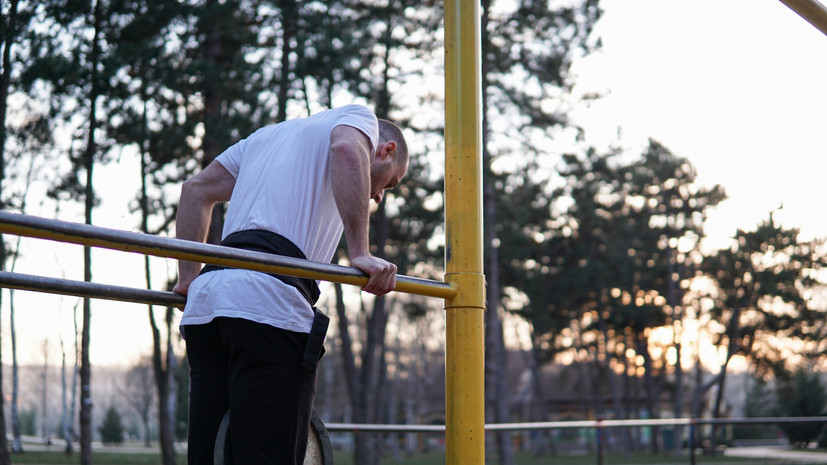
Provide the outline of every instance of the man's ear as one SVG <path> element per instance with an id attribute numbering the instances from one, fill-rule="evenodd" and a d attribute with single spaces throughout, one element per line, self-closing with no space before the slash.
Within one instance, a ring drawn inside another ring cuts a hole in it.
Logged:
<path id="1" fill-rule="evenodd" d="M 397 146 L 396 141 L 387 141 L 381 149 L 380 156 L 382 158 L 388 158 L 392 157 L 395 153 Z"/>

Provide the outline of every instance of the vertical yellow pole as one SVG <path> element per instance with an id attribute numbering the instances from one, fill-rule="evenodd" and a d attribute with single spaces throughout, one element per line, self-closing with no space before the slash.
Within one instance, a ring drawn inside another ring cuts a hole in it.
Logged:
<path id="1" fill-rule="evenodd" d="M 447 332 L 446 337 L 446 458 L 447 465 L 483 465 L 485 460 L 484 403 L 484 329 L 485 287 L 483 269 L 482 236 L 482 208 L 480 24 L 478 0 L 445 0 L 445 141 L 446 145 L 445 202 L 446 228 L 446 280 L 458 289 L 457 297 L 446 301 Z"/>

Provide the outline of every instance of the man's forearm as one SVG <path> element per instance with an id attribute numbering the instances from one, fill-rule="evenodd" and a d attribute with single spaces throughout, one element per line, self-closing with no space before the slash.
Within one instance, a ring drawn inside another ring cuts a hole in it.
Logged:
<path id="1" fill-rule="evenodd" d="M 201 242 L 205 242 L 210 222 L 213 204 L 205 201 L 194 194 L 185 186 L 182 190 L 181 199 L 176 219 L 176 237 L 180 239 Z M 201 263 L 182 260 L 179 260 L 178 266 L 179 272 L 179 282 L 188 284 L 193 281 L 200 271 Z"/>
<path id="2" fill-rule="evenodd" d="M 210 224 L 213 205 L 217 203 L 226 201 L 230 199 L 236 179 L 218 162 L 213 162 L 201 172 L 188 180 L 182 186 L 178 212 L 176 218 L 176 237 L 180 239 L 202 242 L 206 240 L 208 228 Z M 178 282 L 173 290 L 186 296 L 190 282 L 200 273 L 201 263 L 179 260 L 179 271 Z"/>

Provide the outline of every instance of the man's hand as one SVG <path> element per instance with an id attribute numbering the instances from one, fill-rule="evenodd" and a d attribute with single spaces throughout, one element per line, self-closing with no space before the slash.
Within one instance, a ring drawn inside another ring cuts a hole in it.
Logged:
<path id="1" fill-rule="evenodd" d="M 351 265 L 367 273 L 370 277 L 368 282 L 362 289 L 367 292 L 380 296 L 384 295 L 395 289 L 396 281 L 397 265 L 371 255 L 361 255 L 351 259 Z"/>
<path id="2" fill-rule="evenodd" d="M 183 282 L 179 279 L 177 283 L 175 285 L 172 290 L 172 292 L 180 294 L 186 296 L 188 293 L 189 283 L 187 282 L 188 283 Z"/>

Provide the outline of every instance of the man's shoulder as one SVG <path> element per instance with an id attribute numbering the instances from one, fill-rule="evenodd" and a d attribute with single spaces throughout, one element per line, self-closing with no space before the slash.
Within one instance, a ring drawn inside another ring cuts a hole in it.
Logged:
<path id="1" fill-rule="evenodd" d="M 333 109 L 327 111 L 335 112 L 338 115 L 354 115 L 367 116 L 371 117 L 376 118 L 375 114 L 371 109 L 364 105 L 356 103 L 353 103 L 333 108 Z"/>

